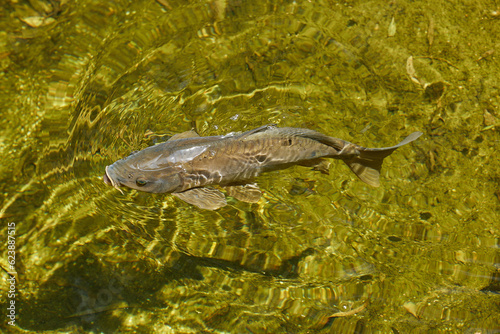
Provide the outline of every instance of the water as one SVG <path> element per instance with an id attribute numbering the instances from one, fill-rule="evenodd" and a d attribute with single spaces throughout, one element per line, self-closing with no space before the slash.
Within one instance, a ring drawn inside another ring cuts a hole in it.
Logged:
<path id="1" fill-rule="evenodd" d="M 0 21 L 0 102 L 2 106 L 0 160 L 2 234 L 8 236 L 8 223 L 15 222 L 16 262 L 16 325 L 30 333 L 48 332 L 275 333 L 500 332 L 500 268 L 499 185 L 500 165 L 496 153 L 499 141 L 498 61 L 495 53 L 498 9 L 494 2 L 374 2 L 158 1 L 80 1 L 76 3 L 42 0 L 5 3 Z M 265 195 L 257 205 L 233 201 L 215 213 L 190 206 L 169 195 L 126 191 L 124 196 L 101 181 L 105 166 L 134 151 L 165 140 L 174 134 L 194 128 L 203 136 L 248 130 L 268 123 L 313 129 L 370 147 L 391 146 L 413 131 L 425 132 L 418 141 L 398 150 L 384 164 L 381 188 L 372 188 L 358 181 L 342 163 L 334 162 L 328 176 L 303 167 L 268 173 L 257 180 Z M 8 292 L 8 244 L 2 248 L 2 292 Z M 17 332 L 5 321 L 0 325 L 6 330 Z M 5 314 L 10 298 L 1 301 Z"/>

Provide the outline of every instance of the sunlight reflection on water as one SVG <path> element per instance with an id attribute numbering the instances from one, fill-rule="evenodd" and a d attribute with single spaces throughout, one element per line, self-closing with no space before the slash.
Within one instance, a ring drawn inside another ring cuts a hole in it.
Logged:
<path id="1" fill-rule="evenodd" d="M 498 160 L 495 150 L 499 141 L 494 125 L 499 85 L 491 71 L 479 73 L 482 63 L 476 62 L 471 70 L 458 50 L 469 49 L 451 32 L 447 42 L 437 33 L 434 44 L 425 42 L 426 27 L 412 19 L 436 12 L 421 3 L 361 4 L 204 1 L 108 2 L 83 1 L 75 4 L 43 0 L 9 6 L 32 16 L 58 3 L 58 10 L 41 14 L 55 17 L 54 23 L 26 29 L 24 21 L 8 22 L 8 36 L 1 35 L 0 64 L 13 89 L 2 94 L 6 119 L 17 127 L 7 127 L 0 149 L 4 199 L 1 211 L 2 218 L 17 222 L 19 289 L 19 326 L 32 333 L 44 330 L 88 331 L 287 333 L 323 332 L 422 331 L 498 330 L 498 303 L 500 256 Z M 123 194 L 103 183 L 104 167 L 136 150 L 167 140 L 173 134 L 194 128 L 203 136 L 248 130 L 271 122 L 283 126 L 306 127 L 370 147 L 389 146 L 416 129 L 427 132 L 419 141 L 397 151 L 384 165 L 381 188 L 372 188 L 358 181 L 340 161 L 333 162 L 328 176 L 301 166 L 267 174 L 257 179 L 264 195 L 256 205 L 229 199 L 229 205 L 214 212 L 199 210 L 167 194 L 149 194 L 128 190 Z M 410 55 L 426 54 L 432 47 L 439 50 L 440 57 L 415 59 L 415 68 L 424 80 L 445 80 L 451 84 L 441 102 L 430 101 L 409 77 L 403 65 Z M 436 3 L 447 16 L 436 18 L 436 32 L 453 31 L 454 27 L 484 33 L 454 20 L 460 11 Z M 397 16 L 397 34 L 388 38 L 386 30 L 394 11 L 414 13 Z M 491 112 L 486 131 L 477 105 L 485 105 Z M 468 16 L 480 15 L 467 6 Z M 409 42 L 400 36 L 417 36 Z"/>

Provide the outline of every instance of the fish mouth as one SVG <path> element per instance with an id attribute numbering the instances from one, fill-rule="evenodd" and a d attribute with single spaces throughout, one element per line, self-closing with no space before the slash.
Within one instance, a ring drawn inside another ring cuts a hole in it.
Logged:
<path id="1" fill-rule="evenodd" d="M 110 185 L 117 189 L 118 190 L 122 193 L 122 195 L 124 194 L 122 190 L 120 188 L 120 183 L 116 181 L 110 176 L 109 171 L 109 166 L 106 166 L 105 171 L 105 175 L 103 176 L 103 180 L 105 184 Z"/>

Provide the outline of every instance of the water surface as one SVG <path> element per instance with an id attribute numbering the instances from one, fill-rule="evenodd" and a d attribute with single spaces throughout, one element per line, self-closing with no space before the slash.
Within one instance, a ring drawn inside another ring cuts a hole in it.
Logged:
<path id="1" fill-rule="evenodd" d="M 7 236 L 7 223 L 16 223 L 17 332 L 49 332 L 267 333 L 400 333 L 417 332 L 500 333 L 500 204 L 499 121 L 498 5 L 493 1 L 462 2 L 458 1 L 313 1 L 81 1 L 39 1 L 10 1 L 2 7 L 0 19 L 0 97 L 1 111 L 0 172 L 2 235 Z M 380 188 L 372 188 L 359 181 L 342 163 L 334 162 L 328 176 L 301 166 L 266 174 L 257 180 L 265 195 L 257 205 L 235 201 L 215 212 L 197 209 L 169 195 L 125 191 L 124 195 L 101 181 L 105 166 L 135 151 L 166 140 L 174 134 L 194 128 L 202 136 L 248 130 L 268 123 L 309 128 L 370 147 L 392 146 L 413 131 L 425 132 L 418 141 L 400 149 L 385 161 Z M 8 290 L 7 246 L 2 246 L 2 293 Z M 1 300 L 2 309 L 6 310 L 8 300 Z M 5 321 L 0 326 L 13 330 Z"/>

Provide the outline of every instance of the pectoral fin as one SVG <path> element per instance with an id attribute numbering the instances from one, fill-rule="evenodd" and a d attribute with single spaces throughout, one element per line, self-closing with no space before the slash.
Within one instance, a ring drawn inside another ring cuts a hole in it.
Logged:
<path id="1" fill-rule="evenodd" d="M 219 208 L 227 205 L 227 203 L 224 194 L 220 191 L 216 189 L 210 188 L 193 188 L 180 193 L 171 193 L 180 199 L 188 203 L 196 206 L 203 209 L 211 210 L 215 210 Z"/>
<path id="2" fill-rule="evenodd" d="M 231 186 L 227 186 L 226 189 L 228 195 L 233 197 L 239 200 L 244 202 L 255 203 L 260 200 L 262 194 L 260 188 L 255 184 L 245 184 L 247 185 Z"/>

